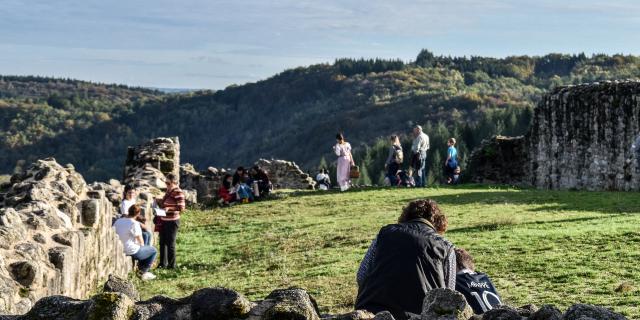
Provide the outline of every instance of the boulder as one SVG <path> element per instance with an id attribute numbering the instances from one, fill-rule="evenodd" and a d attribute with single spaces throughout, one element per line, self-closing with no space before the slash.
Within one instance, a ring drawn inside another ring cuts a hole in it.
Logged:
<path id="1" fill-rule="evenodd" d="M 190 299 L 191 305 L 191 318 L 195 320 L 201 319 L 204 320 L 223 320 L 243 317 L 248 314 L 251 308 L 251 302 L 242 295 L 232 290 L 224 288 L 206 288 L 194 292 Z"/>
<path id="2" fill-rule="evenodd" d="M 30 311 L 20 318 L 23 320 L 58 320 L 79 319 L 86 318 L 84 316 L 91 304 L 91 302 L 78 300 L 63 296 L 48 296 L 37 301 Z"/>
<path id="3" fill-rule="evenodd" d="M 511 308 L 506 308 L 500 307 L 488 311 L 484 313 L 482 319 L 485 320 L 522 320 L 523 318 L 515 309 Z"/>
<path id="4" fill-rule="evenodd" d="M 540 309 L 533 313 L 528 319 L 529 320 L 560 320 L 562 319 L 562 315 L 561 311 L 554 306 L 550 305 L 543 305 Z"/>
<path id="5" fill-rule="evenodd" d="M 388 311 L 384 311 L 377 313 L 373 319 L 376 320 L 395 320 L 395 319 L 392 314 Z"/>
<path id="6" fill-rule="evenodd" d="M 191 306 L 188 299 L 179 300 L 163 296 L 157 296 L 148 300 L 139 302 L 135 305 L 131 319 L 136 320 L 191 320 Z"/>
<path id="7" fill-rule="evenodd" d="M 296 288 L 284 289 L 276 290 L 271 293 L 262 301 L 251 310 L 248 319 L 275 320 L 319 320 L 319 313 L 316 302 L 307 292 L 302 289 Z"/>
<path id="8" fill-rule="evenodd" d="M 121 293 L 126 295 L 130 298 L 135 301 L 139 300 L 139 294 L 137 290 L 133 284 L 129 281 L 123 278 L 113 275 L 109 275 L 108 279 L 105 283 L 103 287 L 103 292 L 110 292 Z"/>
<path id="9" fill-rule="evenodd" d="M 423 304 L 422 320 L 449 319 L 455 319 L 466 320 L 473 315 L 473 311 L 467 303 L 465 298 L 461 293 L 448 289 L 439 288 L 439 289 L 430 290 L 426 295 Z"/>
<path id="10" fill-rule="evenodd" d="M 620 314 L 614 312 L 608 309 L 592 305 L 584 304 L 575 304 L 568 309 L 563 316 L 563 320 L 578 320 L 585 317 L 590 318 L 596 320 L 626 320 L 626 317 Z"/>
<path id="11" fill-rule="evenodd" d="M 323 320 L 370 320 L 374 319 L 375 315 L 372 313 L 365 310 L 357 310 L 349 313 L 322 317 Z"/>
<path id="12" fill-rule="evenodd" d="M 86 312 L 87 319 L 129 320 L 134 310 L 134 304 L 133 300 L 123 293 L 111 292 L 104 292 L 106 293 L 99 294 L 93 297 L 90 301 L 90 305 Z"/>

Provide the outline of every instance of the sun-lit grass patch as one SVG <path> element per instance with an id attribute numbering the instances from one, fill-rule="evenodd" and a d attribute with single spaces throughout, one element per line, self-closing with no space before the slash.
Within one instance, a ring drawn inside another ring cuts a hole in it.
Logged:
<path id="1" fill-rule="evenodd" d="M 252 299 L 261 299 L 274 289 L 296 285 L 305 288 L 317 299 L 324 312 L 336 312 L 351 309 L 357 291 L 355 274 L 359 263 L 370 242 L 382 226 L 396 221 L 401 209 L 408 201 L 418 198 L 431 198 L 437 200 L 449 217 L 449 229 L 446 236 L 458 246 L 466 248 L 476 257 L 478 269 L 489 273 L 506 302 L 514 305 L 551 303 L 566 307 L 575 302 L 593 303 L 608 306 L 633 318 L 640 318 L 640 275 L 637 262 L 640 258 L 640 193 L 630 193 L 520 190 L 509 188 L 471 186 L 455 188 L 398 189 L 380 189 L 342 193 L 299 192 L 285 195 L 276 200 L 205 211 L 189 211 L 184 217 L 178 240 L 178 271 L 158 271 L 159 280 L 139 285 L 144 297 L 160 294 L 180 297 L 198 288 L 210 286 L 227 286 L 242 292 Z"/>

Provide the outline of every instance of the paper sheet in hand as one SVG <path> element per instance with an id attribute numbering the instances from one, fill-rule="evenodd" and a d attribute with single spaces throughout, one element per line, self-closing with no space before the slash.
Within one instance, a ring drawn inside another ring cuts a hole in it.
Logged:
<path id="1" fill-rule="evenodd" d="M 159 208 L 155 208 L 153 209 L 156 216 L 162 217 L 166 217 L 166 211 L 162 209 Z"/>

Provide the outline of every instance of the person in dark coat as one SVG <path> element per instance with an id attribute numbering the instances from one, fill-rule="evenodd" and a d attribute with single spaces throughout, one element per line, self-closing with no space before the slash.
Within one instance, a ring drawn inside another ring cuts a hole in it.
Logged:
<path id="1" fill-rule="evenodd" d="M 420 314 L 426 293 L 434 288 L 448 288 L 454 290 L 456 281 L 456 258 L 453 245 L 442 236 L 446 230 L 448 222 L 446 217 L 440 210 L 435 201 L 427 199 L 411 201 L 404 209 L 397 223 L 383 227 L 369 248 L 359 268 L 357 278 L 359 288 L 356 303 L 356 309 L 363 309 L 375 313 L 388 310 L 397 320 L 405 320 L 412 314 Z"/>
<path id="2" fill-rule="evenodd" d="M 466 250 L 459 248 L 455 248 L 457 268 L 456 281 L 456 290 L 464 295 L 468 303 L 473 310 L 475 314 L 481 314 L 501 305 L 501 299 L 493 283 L 487 274 L 475 271 L 475 265 L 472 257 Z"/>

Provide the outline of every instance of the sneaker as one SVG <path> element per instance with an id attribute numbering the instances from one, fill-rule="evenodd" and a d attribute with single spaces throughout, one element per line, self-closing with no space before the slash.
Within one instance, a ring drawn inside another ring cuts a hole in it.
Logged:
<path id="1" fill-rule="evenodd" d="M 146 281 L 155 279 L 156 277 L 155 275 L 149 272 L 145 272 L 140 276 L 141 280 Z"/>

